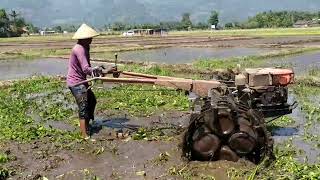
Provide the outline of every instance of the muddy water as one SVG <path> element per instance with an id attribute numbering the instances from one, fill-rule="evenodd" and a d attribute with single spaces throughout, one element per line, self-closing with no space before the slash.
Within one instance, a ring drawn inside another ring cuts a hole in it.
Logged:
<path id="1" fill-rule="evenodd" d="M 273 134 L 276 142 L 282 142 L 291 138 L 293 139 L 293 144 L 298 148 L 304 151 L 304 154 L 299 157 L 299 161 L 306 161 L 310 163 L 318 163 L 320 160 L 318 157 L 320 156 L 320 149 L 314 147 L 314 143 L 306 142 L 303 138 L 305 131 L 305 125 L 307 122 L 305 116 L 301 110 L 301 107 L 298 106 L 293 112 L 290 116 L 295 120 L 295 124 L 290 127 L 282 127 L 274 130 Z M 284 58 L 278 58 L 270 60 L 268 63 L 270 66 L 279 65 L 283 65 L 287 67 L 291 67 L 294 69 L 296 76 L 302 76 L 306 73 L 313 68 L 320 68 L 320 51 L 315 51 L 317 52 L 313 52 L 300 55 L 286 57 Z M 312 134 L 320 134 L 316 128 L 312 128 L 308 130 Z M 291 95 L 289 100 L 293 101 L 294 97 Z M 319 126 L 315 125 L 317 127 Z"/>
<path id="2" fill-rule="evenodd" d="M 301 106 L 298 106 L 289 116 L 293 118 L 295 122 L 294 124 L 288 127 L 281 127 L 277 128 L 272 131 L 273 138 L 275 139 L 276 144 L 284 142 L 292 137 L 292 141 L 295 146 L 299 149 L 303 150 L 304 153 L 300 156 L 297 158 L 302 162 L 306 161 L 309 163 L 319 163 L 320 159 L 317 158 L 320 156 L 320 149 L 314 147 L 314 144 L 305 141 L 303 138 L 305 131 L 305 125 L 307 122 L 307 118 L 306 120 L 305 116 L 301 110 Z M 290 104 L 295 100 L 294 95 L 290 94 L 289 99 Z M 317 134 L 316 130 L 312 130 L 311 134 Z"/>
<path id="3" fill-rule="evenodd" d="M 53 59 L 48 59 L 26 60 L 16 60 L 0 61 L 0 80 L 21 79 L 35 75 L 66 75 L 67 71 L 67 65 L 68 61 L 67 60 L 59 59 Z"/>
<path id="4" fill-rule="evenodd" d="M 166 48 L 164 49 L 150 50 L 126 52 L 120 53 L 120 59 L 128 59 L 140 61 L 156 60 L 161 63 L 187 63 L 199 58 L 207 58 L 214 57 L 221 58 L 235 56 L 240 56 L 249 55 L 271 51 L 271 49 L 240 48 L 217 49 L 207 48 Z M 0 61 L 0 80 L 21 79 L 35 75 L 66 75 L 68 60 L 64 59 L 50 58 L 43 58 L 45 59 L 27 60 L 14 60 Z M 268 60 L 267 64 L 268 66 L 283 65 L 289 66 L 294 68 L 296 74 L 300 75 L 304 73 L 309 69 L 313 67 L 317 67 L 320 68 L 320 51 L 301 55 L 272 59 Z"/>
<path id="5" fill-rule="evenodd" d="M 262 53 L 266 53 L 275 50 L 273 49 L 251 48 L 204 48 L 182 47 L 172 47 L 168 48 L 165 48 L 149 50 L 134 51 L 130 51 L 124 52 L 119 53 L 119 58 L 123 60 L 143 61 L 144 62 L 146 61 L 160 63 L 177 64 L 190 63 L 197 59 L 216 58 L 227 58 L 236 56 L 240 56 L 257 55 Z"/>
<path id="6" fill-rule="evenodd" d="M 7 80 L 22 79 L 33 76 L 34 75 L 53 76 L 60 75 L 64 76 L 67 74 L 68 64 L 68 60 L 66 59 L 52 58 L 42 58 L 44 59 L 26 60 L 1 60 L 0 63 L 0 81 L 3 80 Z M 104 63 L 93 63 L 93 66 L 101 65 Z"/>
<path id="7" fill-rule="evenodd" d="M 315 51 L 317 52 L 308 53 L 300 55 L 287 57 L 281 58 L 271 59 L 268 64 L 273 65 L 283 65 L 291 67 L 293 67 L 294 70 L 297 75 L 301 75 L 305 73 L 312 68 L 320 68 L 320 51 Z"/>

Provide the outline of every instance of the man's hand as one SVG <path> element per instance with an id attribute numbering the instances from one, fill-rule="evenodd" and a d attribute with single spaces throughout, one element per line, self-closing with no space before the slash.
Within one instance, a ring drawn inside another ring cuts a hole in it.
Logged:
<path id="1" fill-rule="evenodd" d="M 98 67 L 94 67 L 92 72 L 92 76 L 95 77 L 102 77 L 103 73 L 103 69 L 105 69 L 104 66 L 96 66 Z"/>

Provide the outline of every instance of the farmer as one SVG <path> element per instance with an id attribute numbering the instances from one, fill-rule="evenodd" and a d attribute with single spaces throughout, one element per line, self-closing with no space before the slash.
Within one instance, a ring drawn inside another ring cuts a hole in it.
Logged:
<path id="1" fill-rule="evenodd" d="M 90 136 L 89 121 L 94 119 L 94 112 L 96 104 L 96 99 L 94 94 L 90 88 L 88 83 L 80 83 L 85 81 L 88 75 L 100 76 L 102 72 L 102 67 L 98 67 L 92 68 L 90 62 L 90 46 L 93 37 L 100 35 L 96 31 L 87 25 L 83 23 L 72 38 L 78 40 L 77 44 L 73 47 L 70 58 L 68 68 L 67 81 L 67 85 L 75 98 L 77 104 L 79 109 L 80 128 L 82 136 L 85 140 L 89 140 Z"/>

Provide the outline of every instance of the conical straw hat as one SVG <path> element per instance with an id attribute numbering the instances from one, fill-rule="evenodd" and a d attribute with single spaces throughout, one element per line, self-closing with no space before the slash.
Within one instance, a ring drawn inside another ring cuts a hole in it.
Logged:
<path id="1" fill-rule="evenodd" d="M 97 32 L 93 29 L 87 25 L 86 24 L 82 24 L 80 28 L 77 31 L 72 38 L 73 39 L 83 39 L 92 38 L 100 35 L 99 34 L 98 32 Z"/>

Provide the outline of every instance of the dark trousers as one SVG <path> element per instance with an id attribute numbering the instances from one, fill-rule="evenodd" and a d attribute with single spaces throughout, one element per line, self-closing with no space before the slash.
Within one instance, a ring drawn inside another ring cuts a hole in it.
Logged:
<path id="1" fill-rule="evenodd" d="M 79 86 L 69 87 L 69 88 L 74 96 L 79 109 L 79 117 L 80 119 L 84 119 L 88 121 L 90 120 L 94 120 L 94 114 L 96 103 L 97 103 L 96 98 L 94 94 L 91 89 L 86 89 L 88 88 L 84 85 L 77 85 Z"/>

